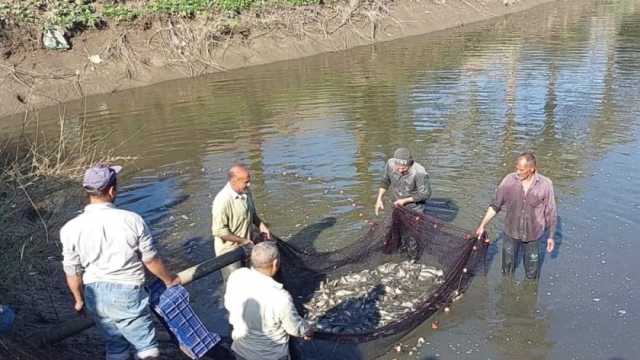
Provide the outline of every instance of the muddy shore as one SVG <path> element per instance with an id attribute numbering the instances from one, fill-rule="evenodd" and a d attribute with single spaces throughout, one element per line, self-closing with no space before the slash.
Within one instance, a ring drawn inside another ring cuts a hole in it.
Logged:
<path id="1" fill-rule="evenodd" d="M 522 0 L 505 5 L 504 0 L 449 0 L 437 2 L 429 0 L 400 0 L 366 5 L 356 0 L 330 11 L 312 7 L 294 10 L 281 9 L 269 14 L 241 16 L 235 29 L 214 46 L 209 46 L 203 51 L 204 34 L 217 25 L 195 21 L 175 24 L 156 23 L 145 26 L 134 25 L 113 27 L 105 30 L 85 32 L 72 39 L 72 50 L 61 52 L 43 50 L 19 51 L 0 61 L 0 75 L 3 90 L 0 94 L 0 117 L 57 104 L 91 95 L 111 93 L 126 89 L 145 86 L 165 81 L 250 66 L 293 59 L 452 28 L 462 27 L 468 24 L 529 9 L 554 0 Z"/>

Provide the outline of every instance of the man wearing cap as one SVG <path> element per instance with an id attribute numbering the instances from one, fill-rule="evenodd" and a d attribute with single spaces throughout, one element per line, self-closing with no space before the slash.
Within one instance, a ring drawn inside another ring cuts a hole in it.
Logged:
<path id="1" fill-rule="evenodd" d="M 303 337 L 308 340 L 314 329 L 300 317 L 295 307 L 291 296 L 288 291 L 284 289 L 282 284 L 272 279 L 280 267 L 279 249 L 274 241 L 266 241 L 255 245 L 251 253 L 251 268 L 241 268 L 232 273 L 228 279 L 223 303 L 229 312 L 229 321 L 233 327 L 232 334 L 233 343 L 231 347 L 238 360 L 290 360 L 288 345 L 290 336 Z"/>
<path id="2" fill-rule="evenodd" d="M 378 215 L 380 210 L 384 210 L 382 198 L 390 187 L 394 197 L 394 206 L 399 207 L 405 207 L 420 212 L 424 211 L 425 204 L 431 195 L 431 186 L 428 174 L 423 166 L 413 160 L 411 153 L 408 148 L 398 148 L 394 153 L 393 158 L 389 159 L 386 163 L 375 206 L 375 214 Z"/>
<path id="3" fill-rule="evenodd" d="M 114 204 L 117 194 L 117 174 L 122 167 L 99 164 L 85 171 L 83 186 L 88 196 L 88 203 L 83 212 L 65 224 L 60 231 L 60 238 L 62 243 L 63 265 L 68 285 L 75 300 L 75 311 L 82 312 L 86 307 L 106 340 L 106 360 L 129 359 L 132 345 L 139 359 L 156 359 L 159 355 L 159 347 L 148 304 L 148 296 L 143 287 L 145 279 L 145 267 L 169 287 L 180 283 L 180 279 L 166 269 L 159 255 L 149 230 L 142 218 L 135 213 L 117 208 Z"/>
<path id="4" fill-rule="evenodd" d="M 216 196 L 212 204 L 212 231 L 214 238 L 214 248 L 217 256 L 227 253 L 247 244 L 253 244 L 254 240 L 271 239 L 271 234 L 269 228 L 258 216 L 250 187 L 251 176 L 247 167 L 242 164 L 235 164 L 228 171 L 228 182 Z M 222 276 L 225 281 L 233 271 L 243 266 L 243 261 L 238 261 L 221 269 Z M 261 239 L 253 234 L 259 232 Z"/>

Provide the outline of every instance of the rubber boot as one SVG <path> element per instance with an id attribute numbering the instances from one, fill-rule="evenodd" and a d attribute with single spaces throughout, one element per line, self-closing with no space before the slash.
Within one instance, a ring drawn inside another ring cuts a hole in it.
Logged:
<path id="1" fill-rule="evenodd" d="M 514 239 L 506 235 L 503 235 L 502 258 L 502 271 L 504 275 L 512 276 L 514 274 L 516 267 L 516 262 L 519 244 L 520 244 L 520 240 Z"/>
<path id="2" fill-rule="evenodd" d="M 524 266 L 525 270 L 526 278 L 532 280 L 537 279 L 539 275 L 539 261 L 540 257 L 539 250 L 539 243 L 538 239 L 533 241 L 523 243 L 524 251 Z"/>

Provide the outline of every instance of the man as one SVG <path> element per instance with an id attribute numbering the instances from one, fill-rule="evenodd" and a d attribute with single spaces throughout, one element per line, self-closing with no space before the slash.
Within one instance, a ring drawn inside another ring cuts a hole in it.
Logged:
<path id="1" fill-rule="evenodd" d="M 429 177 L 424 167 L 413 160 L 411 153 L 408 148 L 398 148 L 394 153 L 394 157 L 387 161 L 378 194 L 375 206 L 375 214 L 378 215 L 380 210 L 384 210 L 382 198 L 390 187 L 394 196 L 394 206 L 399 207 L 405 207 L 422 212 L 424 211 L 426 202 L 431 197 L 431 186 Z"/>
<path id="2" fill-rule="evenodd" d="M 271 240 L 271 234 L 267 225 L 261 220 L 257 214 L 253 198 L 249 188 L 251 177 L 246 165 L 238 164 L 231 167 L 228 173 L 228 182 L 225 186 L 216 196 L 212 205 L 212 231 L 214 238 L 214 246 L 217 257 L 246 244 L 253 244 L 252 237 L 254 226 L 259 229 L 262 239 Z M 231 272 L 243 266 L 243 262 L 239 261 L 224 267 L 221 271 L 224 281 L 228 278 Z"/>
<path id="3" fill-rule="evenodd" d="M 158 253 L 148 227 L 140 216 L 132 212 L 116 208 L 114 204 L 117 194 L 117 174 L 122 167 L 99 164 L 85 171 L 83 186 L 88 196 L 88 204 L 82 213 L 65 224 L 59 233 L 62 244 L 63 264 L 68 286 L 74 296 L 76 312 L 82 312 L 86 308 L 93 318 L 106 340 L 106 360 L 128 359 L 131 344 L 134 348 L 139 359 L 156 359 L 159 355 L 158 343 L 148 303 L 148 296 L 143 287 L 145 276 L 145 267 L 169 287 L 180 283 L 180 279 L 166 269 Z"/>
<path id="4" fill-rule="evenodd" d="M 535 155 L 528 151 L 518 156 L 516 163 L 516 171 L 508 175 L 503 179 L 496 192 L 495 198 L 488 208 L 484 217 L 476 231 L 476 236 L 481 236 L 485 231 L 486 226 L 501 209 L 505 208 L 506 214 L 502 255 L 502 270 L 504 274 L 512 275 L 516 267 L 518 250 L 521 246 L 524 250 L 524 265 L 527 279 L 537 279 L 539 275 L 539 243 L 545 234 L 545 229 L 548 233 L 546 249 L 550 254 L 554 248 L 554 236 L 556 231 L 557 217 L 554 189 L 551 180 L 538 173 Z"/>
<path id="5" fill-rule="evenodd" d="M 299 315 L 288 292 L 284 290 L 282 285 L 273 279 L 279 268 L 279 253 L 276 243 L 272 241 L 265 241 L 254 246 L 251 253 L 251 268 L 242 268 L 235 271 L 229 276 L 224 300 L 225 306 L 229 312 L 229 321 L 233 328 L 232 335 L 233 343 L 231 347 L 238 360 L 285 360 L 290 358 L 288 347 L 289 336 L 303 337 L 307 339 L 311 336 L 312 330 Z"/>

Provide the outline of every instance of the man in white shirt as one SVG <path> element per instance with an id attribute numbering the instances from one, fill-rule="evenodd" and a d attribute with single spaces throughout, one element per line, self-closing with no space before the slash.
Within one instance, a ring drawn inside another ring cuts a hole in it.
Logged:
<path id="1" fill-rule="evenodd" d="M 288 347 L 289 336 L 303 337 L 307 339 L 311 336 L 313 329 L 299 315 L 293 303 L 292 298 L 282 285 L 273 279 L 279 268 L 279 253 L 276 243 L 272 241 L 266 241 L 256 245 L 252 250 L 251 257 L 252 268 L 240 268 L 229 276 L 224 299 L 225 306 L 229 312 L 229 320 L 233 328 L 232 333 L 233 344 L 232 349 L 238 360 L 284 360 L 290 358 Z"/>
<path id="2" fill-rule="evenodd" d="M 145 267 L 169 287 L 180 283 L 180 279 L 167 270 L 158 254 L 156 247 L 146 224 L 138 214 L 117 208 L 113 203 L 117 195 L 116 176 L 122 167 L 99 164 L 85 171 L 83 186 L 88 195 L 89 203 L 81 214 L 66 223 L 60 231 L 60 238 L 62 243 L 63 265 L 68 285 L 75 300 L 75 311 L 82 312 L 86 307 L 106 340 L 106 360 L 125 360 L 130 358 L 130 347 L 133 346 L 139 359 L 158 359 L 159 347 L 148 304 L 149 298 L 143 287 L 145 276 Z"/>
<path id="3" fill-rule="evenodd" d="M 228 176 L 228 181 L 224 188 L 216 195 L 212 205 L 212 231 L 214 238 L 214 247 L 217 257 L 244 245 L 253 243 L 252 235 L 257 228 L 263 239 L 270 240 L 271 236 L 268 226 L 259 218 L 250 189 L 251 176 L 247 167 L 241 164 L 236 164 L 229 169 Z M 228 278 L 229 274 L 236 269 L 242 267 L 243 263 L 239 261 L 224 267 L 221 271 L 224 281 Z"/>

